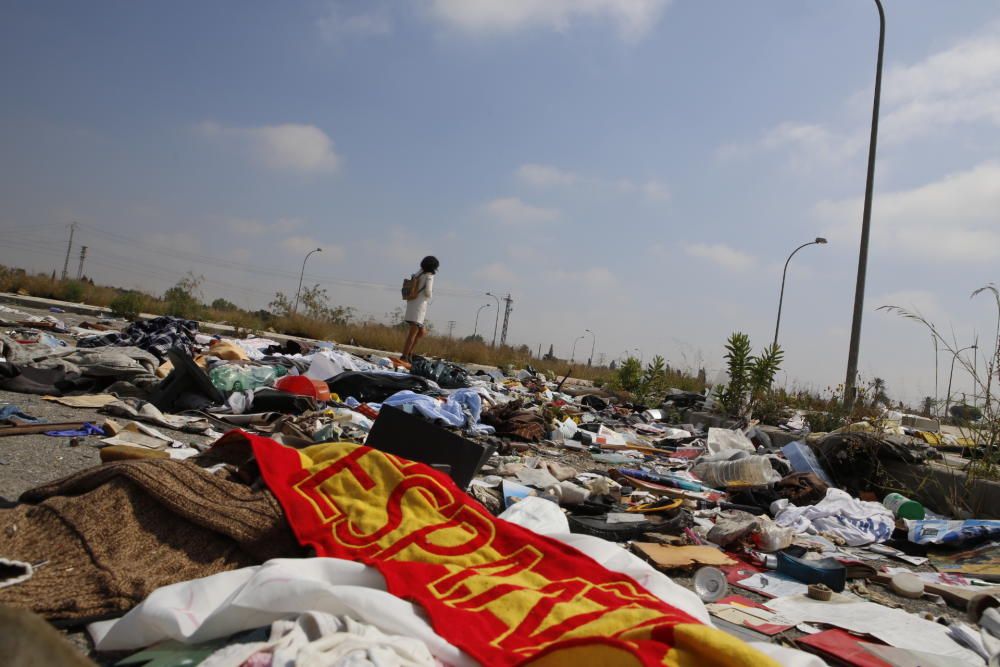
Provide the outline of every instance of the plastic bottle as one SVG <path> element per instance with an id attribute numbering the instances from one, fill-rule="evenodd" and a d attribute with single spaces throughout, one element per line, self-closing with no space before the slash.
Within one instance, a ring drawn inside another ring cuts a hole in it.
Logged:
<path id="1" fill-rule="evenodd" d="M 890 493 L 884 498 L 883 505 L 892 512 L 897 518 L 904 519 L 921 520 L 925 519 L 925 508 L 918 502 L 910 499 L 898 493 Z"/>
<path id="2" fill-rule="evenodd" d="M 692 472 L 704 482 L 707 486 L 718 489 L 736 483 L 741 483 L 759 486 L 768 484 L 775 480 L 776 475 L 768 459 L 763 456 L 750 456 L 736 460 L 705 462 L 697 464 L 692 468 Z"/>
<path id="3" fill-rule="evenodd" d="M 222 392 L 239 392 L 273 384 L 277 378 L 284 375 L 288 372 L 284 367 L 262 366 L 246 366 L 235 364 L 226 364 L 214 367 L 209 374 L 212 384 Z"/>

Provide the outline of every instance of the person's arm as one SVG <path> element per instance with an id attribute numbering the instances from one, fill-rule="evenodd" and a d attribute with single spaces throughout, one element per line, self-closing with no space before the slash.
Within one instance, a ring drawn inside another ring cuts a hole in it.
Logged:
<path id="1" fill-rule="evenodd" d="M 434 276 L 433 274 L 426 274 L 425 292 L 427 300 L 432 298 L 432 288 L 433 284 Z"/>

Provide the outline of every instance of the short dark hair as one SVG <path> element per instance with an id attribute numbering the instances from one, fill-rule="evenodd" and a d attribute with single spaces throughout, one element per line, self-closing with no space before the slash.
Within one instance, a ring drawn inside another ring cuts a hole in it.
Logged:
<path id="1" fill-rule="evenodd" d="M 426 256 L 420 263 L 421 270 L 426 273 L 435 274 L 440 264 L 438 259 L 433 256 Z"/>

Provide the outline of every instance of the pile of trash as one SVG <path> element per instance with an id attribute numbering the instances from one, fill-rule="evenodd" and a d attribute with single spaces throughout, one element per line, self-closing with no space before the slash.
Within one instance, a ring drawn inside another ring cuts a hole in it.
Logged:
<path id="1" fill-rule="evenodd" d="M 40 395 L 67 406 L 99 409 L 103 422 L 42 422 L 15 404 L 0 406 L 0 438 L 46 432 L 100 448 L 102 465 L 32 489 L 0 514 L 0 617 L 32 638 L 10 650 L 55 650 L 62 638 L 36 616 L 62 627 L 86 626 L 97 654 L 128 655 L 130 664 L 286 665 L 635 664 L 741 664 L 821 665 L 820 656 L 846 664 L 985 664 L 1000 655 L 1000 577 L 1000 520 L 952 519 L 898 493 L 884 493 L 883 467 L 923 464 L 935 451 L 918 427 L 901 425 L 891 435 L 861 425 L 826 434 L 811 433 L 800 414 L 780 429 L 729 422 L 705 412 L 706 396 L 676 390 L 658 407 L 627 404 L 598 388 L 532 371 L 467 368 L 442 360 L 355 354 L 328 342 L 210 336 L 191 321 L 162 317 L 121 327 L 105 320 L 71 327 L 54 318 L 11 322 L 0 334 L 0 390 Z M 916 614 L 899 600 L 923 601 L 932 614 Z"/>

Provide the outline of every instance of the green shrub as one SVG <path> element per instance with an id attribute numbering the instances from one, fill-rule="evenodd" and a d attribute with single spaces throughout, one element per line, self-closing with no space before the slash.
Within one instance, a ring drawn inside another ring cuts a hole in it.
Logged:
<path id="1" fill-rule="evenodd" d="M 82 302 L 85 294 L 85 285 L 80 281 L 65 281 L 61 286 L 58 293 L 58 298 L 62 300 L 77 303 Z"/>
<path id="2" fill-rule="evenodd" d="M 122 293 L 109 304 L 110 309 L 113 315 L 129 320 L 135 320 L 143 310 L 145 305 L 145 298 L 142 294 L 132 291 Z"/>

